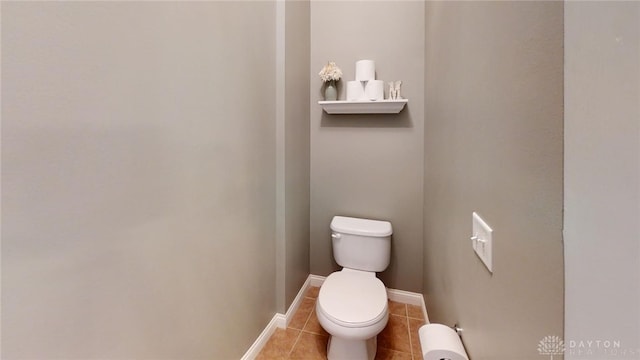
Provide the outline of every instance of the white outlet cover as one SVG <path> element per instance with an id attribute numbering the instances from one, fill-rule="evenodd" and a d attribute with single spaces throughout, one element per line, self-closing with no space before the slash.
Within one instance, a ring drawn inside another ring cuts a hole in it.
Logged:
<path id="1" fill-rule="evenodd" d="M 472 217 L 472 237 L 471 235 L 472 246 L 475 252 L 483 262 L 489 271 L 492 273 L 492 228 L 475 212 L 473 212 Z"/>

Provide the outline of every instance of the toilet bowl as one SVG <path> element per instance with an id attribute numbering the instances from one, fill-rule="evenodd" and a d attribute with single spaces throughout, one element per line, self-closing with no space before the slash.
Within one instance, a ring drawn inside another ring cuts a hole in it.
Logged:
<path id="1" fill-rule="evenodd" d="M 321 326 L 332 336 L 327 351 L 328 359 L 365 359 L 372 360 L 375 356 L 377 343 L 376 337 L 384 328 L 388 321 L 388 306 L 386 289 L 383 283 L 372 273 L 349 269 L 345 269 L 341 271 L 332 273 L 325 281 L 320 289 L 316 306 L 316 313 Z"/>
<path id="2" fill-rule="evenodd" d="M 377 336 L 385 327 L 389 319 L 387 295 L 385 286 L 376 276 L 376 271 L 383 271 L 388 266 L 390 257 L 390 236 L 392 231 L 390 222 L 335 216 L 331 223 L 334 258 L 343 269 L 330 274 L 321 286 L 316 304 L 316 313 L 320 324 L 330 335 L 327 351 L 328 360 L 373 360 L 376 354 Z"/>

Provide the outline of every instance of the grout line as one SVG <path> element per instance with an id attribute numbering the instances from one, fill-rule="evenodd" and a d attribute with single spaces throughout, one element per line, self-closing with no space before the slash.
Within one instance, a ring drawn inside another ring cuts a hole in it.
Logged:
<path id="1" fill-rule="evenodd" d="M 425 321 L 426 320 L 409 316 L 408 308 L 409 304 L 403 303 L 405 310 L 405 315 L 391 314 L 389 316 L 401 316 L 405 318 L 408 340 L 410 347 L 410 351 L 408 352 L 413 360 L 422 360 L 418 357 L 422 354 L 414 354 L 414 350 L 412 340 L 410 319 Z M 292 346 L 288 352 L 287 357 L 291 356 L 293 351 L 300 341 L 303 332 L 313 335 L 321 335 L 310 332 L 305 329 L 309 322 L 314 311 L 313 308 L 302 326 L 302 329 L 297 329 L 287 326 L 286 329 L 298 330 L 299 332 Z M 305 294 L 302 298 L 313 300 L 315 305 L 317 298 L 310 297 Z M 404 353 L 404 352 L 398 350 L 386 349 L 393 352 Z"/>
<path id="2" fill-rule="evenodd" d="M 306 326 L 313 312 L 313 308 L 311 312 L 310 312 L 297 337 L 296 340 L 293 345 L 289 351 L 287 355 L 287 357 L 290 357 L 293 351 L 298 343 L 303 332 L 305 332 L 304 329 Z M 306 297 L 305 295 L 305 298 L 312 299 L 314 298 Z M 314 304 L 315 306 L 315 302 L 314 300 Z"/>
<path id="3" fill-rule="evenodd" d="M 293 352 L 293 351 L 298 343 L 300 339 L 302 332 L 302 330 L 300 330 L 298 335 L 291 348 L 287 354 L 287 358 L 289 358 Z"/>
<path id="4" fill-rule="evenodd" d="M 428 323 L 425 318 L 423 313 L 422 315 L 421 313 L 420 317 L 418 317 L 410 316 L 408 310 L 408 306 L 411 304 L 406 304 L 407 308 L 407 314 L 408 318 L 413 319 L 415 319 L 423 321 L 426 323 Z"/>
<path id="5" fill-rule="evenodd" d="M 390 289 L 388 289 L 388 300 L 403 304 L 405 308 L 405 315 L 389 314 L 391 316 L 401 316 L 405 317 L 407 328 L 407 334 L 409 337 L 410 352 L 396 350 L 389 348 L 384 348 L 393 353 L 402 353 L 411 355 L 412 360 L 421 360 L 422 353 L 414 354 L 414 347 L 412 341 L 411 327 L 410 320 L 419 320 L 425 323 L 429 323 L 424 305 L 424 301 L 421 295 L 423 318 L 409 316 L 408 309 L 408 305 L 418 305 L 411 293 Z M 311 332 L 305 330 L 315 309 L 312 309 L 301 329 L 292 328 L 285 322 L 284 330 L 290 329 L 299 331 L 293 344 L 287 353 L 287 357 L 291 356 L 295 348 L 299 343 L 303 332 L 316 336 L 322 336 L 322 334 L 318 334 Z M 313 301 L 315 306 L 317 301 L 317 296 L 313 297 L 307 296 L 308 289 L 312 287 L 318 287 L 321 283 L 317 285 L 311 285 L 312 281 L 324 280 L 324 278 L 313 275 L 310 275 L 308 281 L 310 281 L 309 285 L 305 287 L 306 290 L 304 294 L 299 294 L 301 299 L 308 299 Z M 287 313 L 287 319 L 296 315 Z M 272 334 L 267 341 L 271 340 Z M 296 313 L 300 310 L 297 308 Z"/>
<path id="6" fill-rule="evenodd" d="M 407 329 L 407 333 L 409 341 L 410 353 L 412 357 L 412 359 L 414 359 L 412 339 L 411 332 L 411 328 L 408 313 L 408 306 L 409 305 L 405 304 L 406 318 Z"/>
<path id="7" fill-rule="evenodd" d="M 303 326 L 301 331 L 305 331 L 304 330 L 310 319 L 312 315 L 315 308 L 316 303 L 315 299 L 313 302 L 313 306 Z M 313 300 L 312 297 L 311 299 Z"/>

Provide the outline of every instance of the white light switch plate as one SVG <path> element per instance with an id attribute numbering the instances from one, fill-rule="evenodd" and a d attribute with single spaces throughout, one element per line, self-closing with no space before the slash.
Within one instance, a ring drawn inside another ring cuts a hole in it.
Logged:
<path id="1" fill-rule="evenodd" d="M 492 272 L 492 228 L 475 212 L 472 213 L 472 235 L 471 237 L 472 245 L 476 253 L 483 262 L 490 272 Z"/>

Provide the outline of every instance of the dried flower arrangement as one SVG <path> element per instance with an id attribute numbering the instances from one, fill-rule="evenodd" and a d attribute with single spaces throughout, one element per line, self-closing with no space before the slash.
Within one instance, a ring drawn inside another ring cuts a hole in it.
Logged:
<path id="1" fill-rule="evenodd" d="M 319 75 L 321 78 L 323 82 L 338 81 L 342 76 L 342 71 L 336 66 L 335 62 L 328 62 L 328 64 L 323 67 L 319 73 Z"/>

